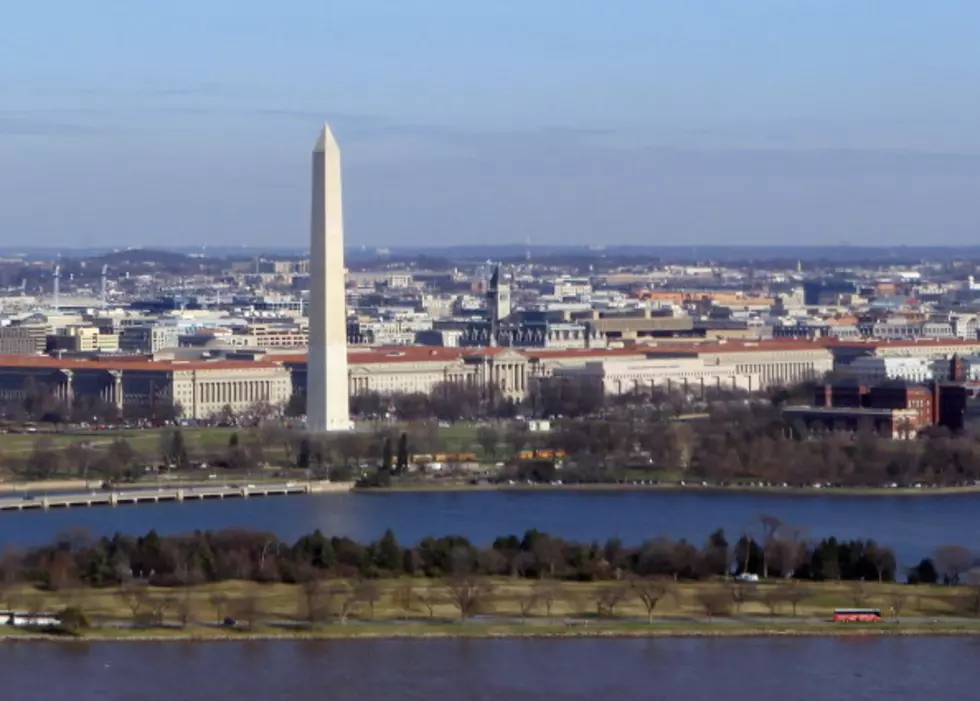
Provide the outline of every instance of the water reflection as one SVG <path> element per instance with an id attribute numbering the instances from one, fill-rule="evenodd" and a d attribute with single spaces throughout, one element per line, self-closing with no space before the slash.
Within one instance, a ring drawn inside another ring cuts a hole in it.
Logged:
<path id="1" fill-rule="evenodd" d="M 444 640 L 324 642 L 135 643 L 7 645 L 0 657 L 0 676 L 4 681 L 3 698 L 45 701 L 68 698 L 78 701 L 165 700 L 212 701 L 228 698 L 244 701 L 275 699 L 451 699 L 455 701 L 623 698 L 755 701 L 824 700 L 829 696 L 848 699 L 973 698 L 975 684 L 974 663 L 978 643 L 970 639 L 944 638 L 833 639 L 762 639 Z"/>

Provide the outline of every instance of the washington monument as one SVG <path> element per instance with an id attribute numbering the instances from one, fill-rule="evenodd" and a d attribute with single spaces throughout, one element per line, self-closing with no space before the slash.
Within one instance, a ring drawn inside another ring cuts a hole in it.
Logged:
<path id="1" fill-rule="evenodd" d="M 325 124 L 313 150 L 312 159 L 312 200 L 310 256 L 309 344 L 307 372 L 307 429 L 312 433 L 349 430 L 351 426 L 348 401 L 347 333 L 340 149 L 329 127 Z"/>

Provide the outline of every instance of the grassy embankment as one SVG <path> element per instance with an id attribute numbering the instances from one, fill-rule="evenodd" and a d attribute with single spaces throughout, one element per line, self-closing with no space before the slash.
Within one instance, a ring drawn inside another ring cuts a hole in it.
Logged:
<path id="1" fill-rule="evenodd" d="M 117 439 L 125 439 L 137 453 L 144 457 L 159 460 L 161 437 L 173 430 L 168 428 L 150 428 L 146 429 L 94 430 L 77 430 L 61 433 L 48 432 L 0 434 L 0 455 L 21 458 L 30 455 L 38 441 L 42 440 L 55 450 L 64 450 L 73 444 L 86 443 L 96 450 L 105 450 Z M 193 457 L 221 451 L 227 448 L 232 435 L 237 433 L 242 444 L 246 444 L 250 441 L 262 441 L 265 457 L 271 462 L 280 462 L 286 459 L 283 446 L 268 441 L 259 430 L 250 428 L 186 427 L 181 429 L 188 453 Z M 441 449 L 446 452 L 475 452 L 482 457 L 483 451 L 477 440 L 478 425 L 473 423 L 458 423 L 439 430 Z M 381 424 L 363 423 L 358 428 L 368 431 L 376 427 L 383 428 Z M 502 443 L 497 447 L 502 456 L 506 446 Z M 394 425 L 394 430 L 403 430 L 404 426 Z"/>
<path id="2" fill-rule="evenodd" d="M 364 601 L 353 606 L 346 625 L 333 620 L 312 624 L 306 622 L 303 589 L 297 585 L 226 582 L 187 589 L 193 623 L 183 628 L 177 625 L 176 602 L 184 597 L 185 590 L 147 589 L 142 610 L 149 610 L 153 601 L 170 600 L 163 612 L 164 625 L 124 627 L 133 617 L 126 598 L 116 588 L 45 593 L 22 589 L 11 594 L 10 603 L 48 609 L 76 606 L 84 611 L 94 626 L 80 634 L 83 639 L 233 639 L 253 637 L 326 638 L 389 637 L 534 637 L 603 636 L 922 634 L 980 634 L 980 622 L 962 617 L 964 591 L 951 587 L 832 583 L 765 584 L 740 590 L 750 593 L 745 603 L 709 620 L 701 600 L 706 592 L 727 592 L 730 585 L 695 583 L 672 584 L 670 593 L 657 604 L 651 622 L 639 598 L 630 595 L 614 609 L 614 615 L 596 616 L 596 591 L 617 584 L 563 583 L 557 587 L 549 615 L 544 598 L 536 601 L 523 622 L 521 610 L 536 582 L 496 578 L 479 616 L 462 622 L 446 586 L 431 580 L 413 580 L 413 604 L 406 609 L 399 594 L 406 580 L 378 581 L 379 596 L 372 611 Z M 872 624 L 834 624 L 828 621 L 833 608 L 855 607 L 858 588 L 861 596 L 860 605 L 880 608 L 885 615 L 895 606 L 898 619 Z M 807 591 L 794 616 L 790 602 L 781 600 L 773 612 L 765 603 L 768 594 L 790 585 Z M 240 624 L 232 629 L 214 625 L 226 615 L 237 616 Z M 251 601 L 250 627 L 239 612 L 245 600 Z"/>
<path id="3" fill-rule="evenodd" d="M 0 434 L 0 492 L 10 490 L 22 479 L 4 468 L 3 462 L 26 460 L 40 442 L 49 450 L 67 452 L 72 445 L 85 444 L 97 452 L 106 450 L 118 439 L 125 439 L 136 453 L 138 462 L 148 464 L 160 464 L 162 439 L 172 429 L 155 428 L 151 429 L 127 429 L 107 431 L 81 430 L 63 433 L 44 432 Z M 294 467 L 295 452 L 289 457 L 282 443 L 271 441 L 259 430 L 248 428 L 209 428 L 181 428 L 188 454 L 192 460 L 205 460 L 216 455 L 220 456 L 227 450 L 232 435 L 237 434 L 240 445 L 261 444 L 263 460 L 270 466 L 270 472 L 277 472 Z M 460 423 L 440 430 L 442 449 L 448 452 L 483 452 L 476 440 L 477 425 Z M 85 485 L 79 478 L 77 469 L 66 460 L 65 469 L 47 480 L 50 489 L 84 489 Z M 284 474 L 283 479 L 299 479 L 306 473 L 297 469 L 293 474 Z M 262 476 L 252 472 L 250 479 L 272 479 L 271 475 Z M 156 475 L 147 475 L 141 482 L 156 482 Z M 223 470 L 223 478 L 234 479 L 235 475 Z M 366 424 L 361 427 L 366 430 L 373 428 L 374 424 Z"/>
<path id="4" fill-rule="evenodd" d="M 0 435 L 0 453 L 5 456 L 26 456 L 30 454 L 39 440 L 45 440 L 53 450 L 65 449 L 74 444 L 85 442 L 97 450 L 104 450 L 116 439 L 125 439 L 138 454 L 159 457 L 161 437 L 168 429 L 153 428 L 151 429 L 125 429 L 108 431 L 80 430 L 67 433 L 21 433 Z M 202 453 L 227 447 L 231 435 L 237 429 L 225 428 L 183 428 L 183 432 L 187 448 L 190 453 Z M 245 434 L 248 430 L 240 429 Z"/>
<path id="5" fill-rule="evenodd" d="M 170 429 L 129 429 L 106 431 L 74 431 L 67 433 L 0 434 L 0 492 L 14 490 L 23 486 L 23 478 L 4 468 L 3 462 L 26 460 L 40 443 L 45 449 L 65 454 L 64 469 L 42 483 L 30 484 L 31 489 L 58 489 L 62 490 L 85 489 L 85 484 L 68 455 L 72 446 L 84 444 L 97 453 L 108 450 L 114 441 L 124 439 L 136 453 L 138 463 L 153 465 L 161 463 L 161 440 Z M 222 455 L 228 448 L 231 436 L 237 433 L 241 443 L 262 440 L 261 436 L 252 429 L 216 428 L 183 428 L 182 432 L 189 457 L 193 460 L 204 460 L 216 455 Z M 263 440 L 263 458 L 271 467 L 269 476 L 261 477 L 252 472 L 248 479 L 273 479 L 270 473 L 282 470 L 288 464 L 284 447 L 280 444 Z M 208 475 L 200 471 L 179 474 L 182 479 L 189 478 L 206 479 Z M 158 483 L 156 474 L 148 474 L 140 480 L 144 483 Z M 295 479 L 306 471 L 295 471 L 297 475 L 283 475 L 283 479 Z M 225 473 L 230 479 L 236 476 Z"/>

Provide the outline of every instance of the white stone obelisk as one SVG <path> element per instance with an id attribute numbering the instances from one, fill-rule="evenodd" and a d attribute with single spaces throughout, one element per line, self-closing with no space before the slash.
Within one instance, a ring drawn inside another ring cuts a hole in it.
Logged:
<path id="1" fill-rule="evenodd" d="M 350 430 L 347 356 L 347 328 L 340 150 L 329 126 L 325 124 L 312 154 L 312 200 L 310 258 L 309 342 L 307 372 L 307 428 L 310 433 Z"/>

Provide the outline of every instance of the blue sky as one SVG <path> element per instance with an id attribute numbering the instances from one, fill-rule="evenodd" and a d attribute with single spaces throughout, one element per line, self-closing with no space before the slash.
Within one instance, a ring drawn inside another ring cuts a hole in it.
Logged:
<path id="1" fill-rule="evenodd" d="M 980 4 L 972 0 L 846 0 L 620 0 L 376 1 L 128 0 L 12 2 L 0 22 L 0 244 L 71 245 L 304 245 L 307 239 L 309 154 L 320 122 L 330 120 L 344 151 L 347 241 L 354 245 L 515 242 L 556 243 L 976 243 L 980 216 Z"/>

